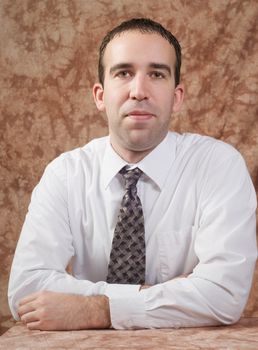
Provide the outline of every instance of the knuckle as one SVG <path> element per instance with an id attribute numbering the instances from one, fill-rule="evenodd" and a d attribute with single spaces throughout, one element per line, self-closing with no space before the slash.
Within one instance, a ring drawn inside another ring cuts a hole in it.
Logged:
<path id="1" fill-rule="evenodd" d="M 40 320 L 42 320 L 42 321 L 47 318 L 47 309 L 44 307 L 43 306 L 40 310 L 39 315 L 40 313 Z"/>
<path id="2" fill-rule="evenodd" d="M 47 291 L 41 290 L 39 293 L 39 297 L 41 298 L 45 296 L 46 292 Z"/>
<path id="3" fill-rule="evenodd" d="M 38 323 L 39 327 L 42 328 L 44 326 L 44 322 L 41 318 Z"/>

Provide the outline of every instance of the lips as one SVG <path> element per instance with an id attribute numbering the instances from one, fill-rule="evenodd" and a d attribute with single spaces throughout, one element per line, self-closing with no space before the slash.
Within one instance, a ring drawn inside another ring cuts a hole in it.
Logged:
<path id="1" fill-rule="evenodd" d="M 131 118 L 132 119 L 142 121 L 150 119 L 155 116 L 154 115 L 154 114 L 148 111 L 144 110 L 132 110 L 127 113 L 126 116 Z"/>

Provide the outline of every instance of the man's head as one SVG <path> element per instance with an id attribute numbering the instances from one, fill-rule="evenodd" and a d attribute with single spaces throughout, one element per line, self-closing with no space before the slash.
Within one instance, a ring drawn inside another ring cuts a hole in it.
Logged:
<path id="1" fill-rule="evenodd" d="M 108 32 L 102 41 L 99 51 L 99 56 L 98 71 L 99 81 L 102 85 L 104 84 L 105 74 L 104 57 L 107 45 L 117 36 L 125 32 L 132 31 L 138 31 L 142 33 L 155 33 L 161 36 L 167 40 L 175 51 L 176 57 L 174 76 L 175 76 L 175 85 L 178 85 L 180 82 L 181 54 L 181 48 L 179 42 L 173 34 L 167 30 L 160 24 L 156 22 L 146 18 L 135 18 L 130 20 L 122 22 L 122 23 Z"/>
<path id="2" fill-rule="evenodd" d="M 94 85 L 93 92 L 96 105 L 99 110 L 107 114 L 109 130 L 111 144 L 117 153 L 128 162 L 135 163 L 142 159 L 164 139 L 168 131 L 172 113 L 179 110 L 183 100 L 184 91 L 183 87 L 179 82 L 180 60 L 180 47 L 175 38 L 158 24 L 149 20 L 137 19 L 126 22 L 112 31 L 104 40 L 101 47 L 100 70 L 100 82 Z M 171 40 L 175 43 L 176 49 L 171 44 Z"/>

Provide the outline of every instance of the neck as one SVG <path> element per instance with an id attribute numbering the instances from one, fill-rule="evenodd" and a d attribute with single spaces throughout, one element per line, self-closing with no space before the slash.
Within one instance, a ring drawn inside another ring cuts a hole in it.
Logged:
<path id="1" fill-rule="evenodd" d="M 153 149 L 150 149 L 141 151 L 137 151 L 125 149 L 119 147 L 111 142 L 111 145 L 116 153 L 124 160 L 129 164 L 135 164 L 139 162 L 150 153 Z"/>

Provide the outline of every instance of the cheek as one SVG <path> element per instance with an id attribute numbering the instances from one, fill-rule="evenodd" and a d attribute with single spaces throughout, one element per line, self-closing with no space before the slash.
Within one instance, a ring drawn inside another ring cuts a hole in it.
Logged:
<path id="1" fill-rule="evenodd" d="M 159 95 L 159 97 L 156 96 L 156 103 L 155 101 L 156 107 L 159 112 L 163 117 L 163 118 L 167 118 L 167 116 L 171 114 L 173 105 L 173 100 L 164 94 L 165 95 Z"/>
<path id="2" fill-rule="evenodd" d="M 165 107 L 166 110 L 171 110 L 171 112 L 173 107 L 174 101 L 174 99 L 172 93 L 170 94 L 166 93 L 168 94 L 164 95 L 164 102 L 163 100 Z"/>
<path id="3" fill-rule="evenodd" d="M 122 90 L 113 90 L 115 91 L 110 91 L 104 95 L 104 101 L 106 108 L 106 109 L 115 111 L 116 110 L 120 108 L 126 99 L 125 95 Z"/>

